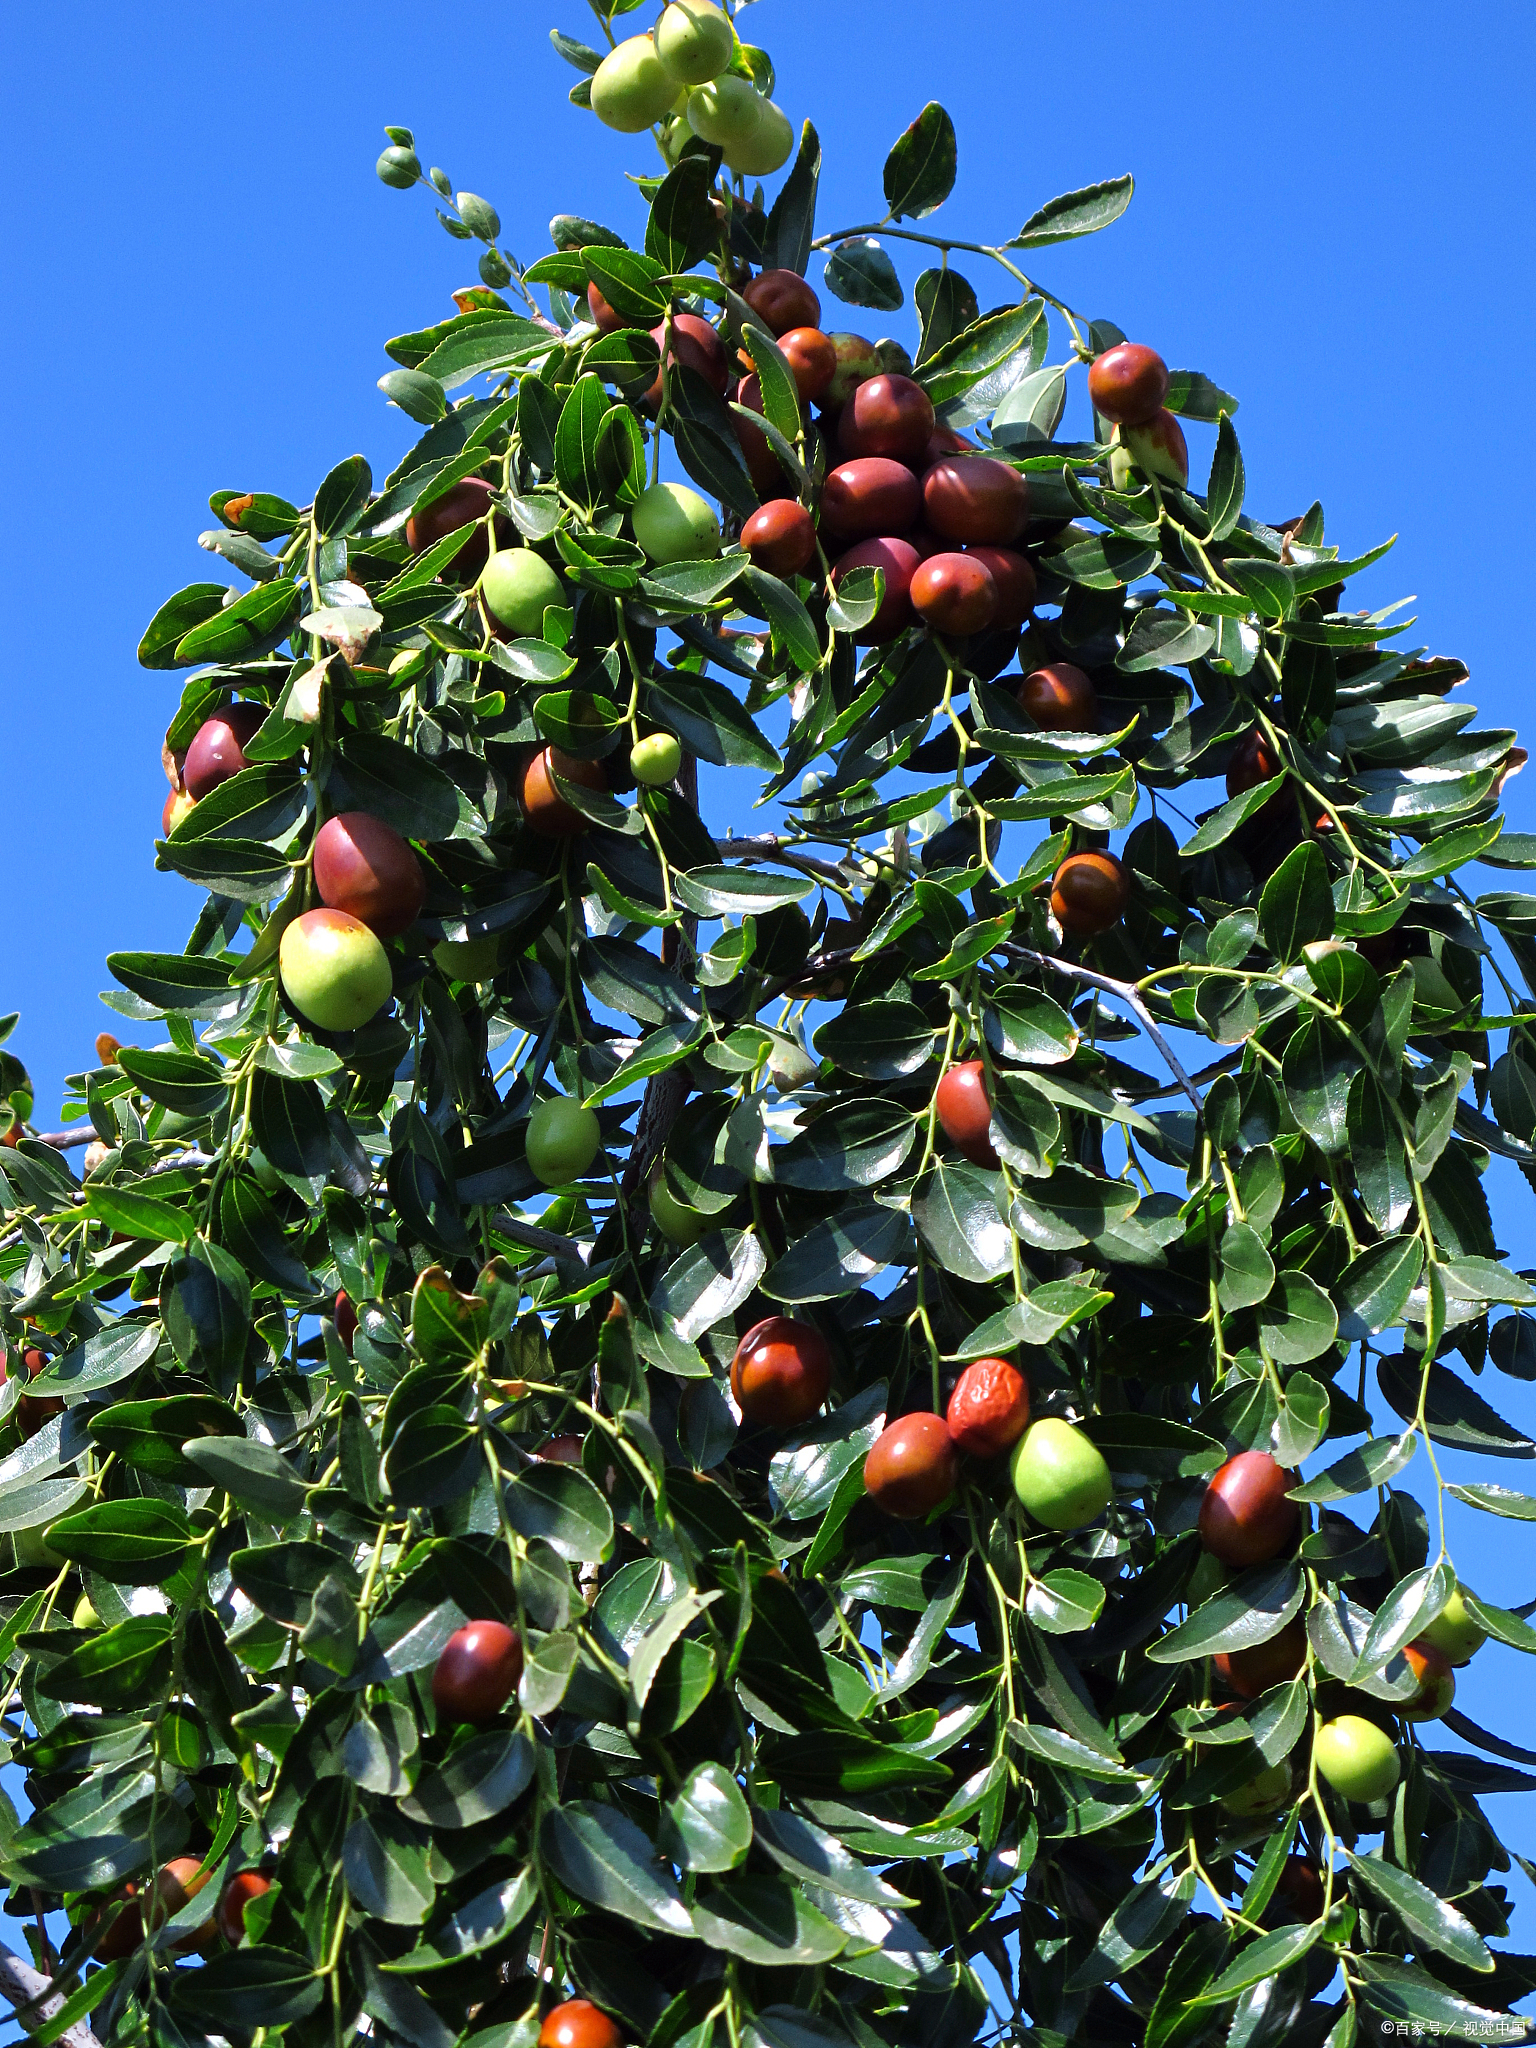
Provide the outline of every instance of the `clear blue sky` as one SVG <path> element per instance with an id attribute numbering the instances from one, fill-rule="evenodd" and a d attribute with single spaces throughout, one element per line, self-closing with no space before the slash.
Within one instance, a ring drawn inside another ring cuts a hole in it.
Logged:
<path id="1" fill-rule="evenodd" d="M 158 750 L 178 685 L 135 664 L 138 635 L 165 594 L 219 570 L 195 545 L 214 488 L 269 489 L 304 503 L 332 461 L 361 448 L 382 476 L 416 431 L 376 391 L 384 338 L 445 316 L 474 263 L 434 222 L 424 194 L 386 191 L 371 170 L 385 122 L 411 124 L 423 158 L 499 206 L 506 244 L 531 263 L 557 210 L 589 214 L 636 233 L 642 216 L 622 173 L 649 169 L 647 144 L 611 135 L 565 102 L 574 74 L 551 53 L 548 27 L 599 40 L 580 0 L 533 5 L 318 4 L 276 17 L 168 0 L 130 10 L 86 0 L 68 13 L 20 8 L 7 35 L 4 366 L 5 862 L 0 1008 L 24 1012 L 14 1046 L 33 1068 L 44 1118 L 110 1018 L 95 1002 L 109 949 L 180 947 L 199 898 L 150 863 L 165 787 Z M 785 111 L 816 120 L 826 151 L 821 228 L 878 217 L 885 148 L 929 96 L 949 107 L 961 136 L 959 185 L 936 224 L 968 239 L 1003 239 L 1050 196 L 1129 168 L 1139 181 L 1131 213 L 1105 236 L 1036 259 L 1051 288 L 1237 394 L 1251 510 L 1281 518 L 1322 497 L 1331 537 L 1353 553 L 1400 531 L 1398 549 L 1361 591 L 1377 604 L 1416 592 L 1417 641 L 1467 659 L 1483 724 L 1528 724 L 1530 654 L 1498 616 L 1530 601 L 1525 519 L 1536 359 L 1530 142 L 1536 15 L 1516 7 L 1167 7 L 1021 8 L 1009 0 L 947 0 L 943 7 L 759 0 L 741 26 L 774 54 Z M 1466 1578 L 1507 1605 L 1536 1595 L 1536 1529 L 1461 1512 L 1453 1544 Z M 1530 1670 L 1514 1652 L 1490 1647 L 1462 1680 L 1465 1711 L 1518 1737 L 1529 1727 Z M 1536 1265 L 1530 1194 L 1512 1174 L 1495 1182 L 1501 1241 L 1517 1265 Z M 1487 1392 L 1512 1420 L 1536 1426 L 1533 1392 L 1491 1373 Z M 1536 1808 L 1493 1802 L 1513 1844 L 1536 1854 Z M 1511 825 L 1536 830 L 1536 768 L 1510 787 Z M 1209 429 L 1190 432 L 1196 479 L 1209 459 Z M 1481 1473 L 1532 1488 L 1530 1466 Z M 1510 1880 L 1524 1919 L 1536 1906 L 1518 1872 Z"/>

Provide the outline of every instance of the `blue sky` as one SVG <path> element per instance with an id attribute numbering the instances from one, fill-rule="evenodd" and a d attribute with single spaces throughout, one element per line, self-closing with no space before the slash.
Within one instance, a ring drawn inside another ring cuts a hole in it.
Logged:
<path id="1" fill-rule="evenodd" d="M 165 594 L 218 571 L 195 544 L 214 488 L 269 489 L 304 503 L 334 460 L 362 448 L 382 475 L 416 431 L 376 391 L 385 337 L 443 317 L 474 265 L 434 222 L 424 194 L 386 191 L 371 170 L 386 121 L 413 126 L 423 158 L 500 208 L 504 244 L 531 263 L 555 211 L 590 214 L 632 233 L 642 216 L 622 174 L 649 169 L 647 144 L 611 135 L 565 102 L 574 74 L 549 50 L 548 26 L 598 40 L 580 0 L 533 6 L 313 5 L 273 22 L 245 11 L 173 3 L 128 11 L 87 1 L 68 17 L 20 9 L 8 34 L 3 547 L 6 616 L 4 965 L 0 1007 L 24 1013 L 14 1044 L 36 1076 L 43 1118 L 109 1018 L 94 1001 L 109 949 L 179 947 L 198 903 L 188 884 L 153 872 L 150 852 L 165 791 L 158 750 L 177 682 L 136 667 L 138 635 Z M 1036 259 L 1051 289 L 1236 393 L 1251 509 L 1273 519 L 1323 499 L 1330 534 L 1349 554 L 1402 534 L 1354 602 L 1417 594 L 1414 642 L 1467 659 L 1483 724 L 1525 724 L 1530 655 L 1499 615 L 1527 602 L 1530 570 L 1523 532 L 1535 363 L 1529 107 L 1536 15 L 1510 7 L 1283 8 L 1021 9 L 1007 0 L 949 0 L 944 8 L 758 0 L 741 26 L 774 54 L 784 110 L 816 119 L 827 152 L 819 225 L 825 230 L 878 217 L 884 151 L 928 97 L 941 99 L 960 129 L 960 181 L 935 226 L 969 239 L 1003 239 L 1049 196 L 1128 169 L 1139 179 L 1132 211 L 1105 236 Z M 1507 1605 L 1536 1595 L 1536 1530 L 1459 1511 L 1453 1543 L 1466 1578 Z M 1461 1702 L 1473 1718 L 1519 1736 L 1531 1677 L 1514 1652 L 1490 1648 L 1464 1677 Z M 1536 1265 L 1530 1192 L 1512 1174 L 1494 1183 L 1503 1244 L 1518 1266 Z M 1536 1424 L 1532 1389 L 1504 1380 L 1484 1389 L 1512 1420 Z M 1511 825 L 1536 830 L 1536 768 L 1510 787 Z M 1536 1823 L 1499 1802 L 1511 1842 L 1536 1854 Z M 848 314 L 845 324 L 911 337 L 909 317 Z M 1191 429 L 1194 474 L 1203 477 L 1211 430 Z M 1515 1465 L 1478 1475 L 1530 1485 Z M 895 251 L 907 282 L 921 264 Z"/>

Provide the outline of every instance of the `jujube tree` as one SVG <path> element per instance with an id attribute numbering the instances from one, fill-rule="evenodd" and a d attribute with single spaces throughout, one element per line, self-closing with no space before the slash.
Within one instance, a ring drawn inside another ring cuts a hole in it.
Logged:
<path id="1" fill-rule="evenodd" d="M 1400 2024 L 1486 2033 L 1536 1975 L 1506 1948 L 1509 1864 L 1480 1797 L 1530 1785 L 1531 1752 L 1456 1711 L 1454 1671 L 1486 1643 L 1536 1651 L 1532 1627 L 1456 1579 L 1446 1501 L 1519 1523 L 1536 1503 L 1495 1479 L 1446 1480 L 1442 1452 L 1536 1453 L 1468 1375 L 1536 1373 L 1535 1288 L 1502 1258 L 1480 1178 L 1492 1157 L 1536 1159 L 1535 898 L 1468 887 L 1470 865 L 1536 866 L 1497 808 L 1515 735 L 1473 728 L 1460 663 L 1406 648 L 1394 610 L 1346 610 L 1344 591 L 1386 551 L 1343 555 L 1318 505 L 1274 523 L 1248 510 L 1233 397 L 1033 279 L 1034 251 L 1108 227 L 1131 199 L 1129 177 L 1049 200 L 999 247 L 925 227 L 954 184 L 954 126 L 930 103 L 889 152 L 880 218 L 818 233 L 819 138 L 775 105 L 772 61 L 710 0 L 677 0 L 601 52 L 557 31 L 578 108 L 657 147 L 614 227 L 560 213 L 531 264 L 502 247 L 499 216 L 390 132 L 378 169 L 482 253 L 451 314 L 390 340 L 382 392 L 423 431 L 381 482 L 360 454 L 323 469 L 309 501 L 221 488 L 203 542 L 222 570 L 166 599 L 138 648 L 152 677 L 173 676 L 158 865 L 207 889 L 182 953 L 115 952 L 109 1002 L 148 1043 L 102 1038 L 54 1133 L 37 1133 L 26 1069 L 0 1050 L 4 1730 L 29 1806 L 6 1814 L 0 1868 L 33 1953 L 0 1977 L 71 2040 L 580 2048 L 858 2048 L 967 2041 L 1349 2044 Z M 892 250 L 922 253 L 906 341 L 831 326 L 905 305 Z M 1215 429 L 1202 490 L 1191 491 L 1187 422 Z"/>

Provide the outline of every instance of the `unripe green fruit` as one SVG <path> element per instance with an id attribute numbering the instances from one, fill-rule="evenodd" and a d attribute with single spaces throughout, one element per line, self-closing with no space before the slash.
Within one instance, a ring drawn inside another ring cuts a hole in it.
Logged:
<path id="1" fill-rule="evenodd" d="M 1283 1762 L 1266 1770 L 1222 1798 L 1221 1803 L 1232 1814 L 1243 1817 L 1272 1813 L 1285 1805 L 1291 1791 L 1291 1772 L 1289 1764 Z"/>
<path id="2" fill-rule="evenodd" d="M 602 123 L 622 133 L 637 133 L 653 125 L 669 112 L 678 93 L 678 83 L 659 61 L 650 35 L 626 39 L 603 58 L 591 80 L 591 108 Z"/>
<path id="3" fill-rule="evenodd" d="M 525 1143 L 527 1162 L 544 1186 L 564 1186 L 586 1174 L 601 1146 L 601 1132 L 597 1113 L 566 1096 L 556 1096 L 538 1100 L 530 1114 Z"/>
<path id="4" fill-rule="evenodd" d="M 284 928 L 278 959 L 283 987 L 291 1003 L 307 1021 L 323 1031 L 353 1031 L 369 1021 L 389 999 L 393 982 L 389 956 L 377 936 L 357 918 L 339 910 L 319 909 L 304 913 Z"/>
<path id="5" fill-rule="evenodd" d="M 687 117 L 693 132 L 706 142 L 729 150 L 755 133 L 762 97 L 749 80 L 733 75 L 719 77 L 690 94 L 687 105 Z"/>
<path id="6" fill-rule="evenodd" d="M 653 33 L 657 57 L 673 79 L 695 87 L 713 80 L 731 64 L 736 40 L 728 15 L 711 0 L 671 0 Z"/>
<path id="7" fill-rule="evenodd" d="M 745 176 L 762 177 L 775 173 L 787 162 L 794 149 L 794 130 L 788 118 L 777 104 L 760 96 L 756 126 L 748 135 L 726 146 L 724 154 L 727 167 Z"/>
<path id="8" fill-rule="evenodd" d="M 555 571 L 531 548 L 504 549 L 489 558 L 481 579 L 481 595 L 496 620 L 520 637 L 540 637 L 545 609 L 564 604 L 564 593 Z"/>
<path id="9" fill-rule="evenodd" d="M 1387 1797 L 1399 1783 L 1400 1761 L 1396 1748 L 1385 1732 L 1375 1723 L 1357 1715 L 1345 1714 L 1321 1725 L 1314 1740 L 1314 1756 L 1319 1771 L 1336 1790 L 1347 1799 L 1370 1803 Z"/>
<path id="10" fill-rule="evenodd" d="M 499 938 L 494 933 L 460 941 L 442 940 L 433 949 L 433 961 L 448 978 L 468 983 L 477 983 L 493 978 L 499 967 Z"/>
<path id="11" fill-rule="evenodd" d="M 677 115 L 668 119 L 662 131 L 661 142 L 662 150 L 669 165 L 675 166 L 694 137 L 685 115 Z"/>
<path id="12" fill-rule="evenodd" d="M 1046 1417 L 1034 1423 L 1017 1442 L 1010 1458 L 1010 1473 L 1018 1499 L 1035 1521 L 1048 1528 L 1064 1531 L 1086 1526 L 1103 1512 L 1113 1495 L 1113 1475 L 1096 1445 L 1078 1428 L 1063 1419 Z"/>
<path id="13" fill-rule="evenodd" d="M 1441 1651 L 1453 1665 L 1465 1665 L 1487 1639 L 1486 1633 L 1471 1616 L 1466 1607 L 1461 1587 L 1457 1587 L 1452 1593 L 1444 1609 L 1421 1633 L 1419 1640 Z"/>
<path id="14" fill-rule="evenodd" d="M 72 1625 L 79 1629 L 95 1629 L 101 1626 L 100 1618 L 88 1594 L 82 1593 L 76 1603 L 72 1613 Z"/>
<path id="15" fill-rule="evenodd" d="M 668 1186 L 663 1173 L 658 1169 L 651 1178 L 648 1193 L 648 1203 L 653 1220 L 664 1237 L 681 1248 L 694 1244 L 714 1226 L 714 1218 L 675 1197 Z"/>
<path id="16" fill-rule="evenodd" d="M 687 560 L 711 558 L 719 552 L 721 528 L 715 511 L 698 492 L 686 486 L 665 482 L 647 487 L 631 509 L 634 537 L 651 561 L 661 565 Z"/>
<path id="17" fill-rule="evenodd" d="M 638 783 L 653 787 L 666 786 L 675 780 L 681 765 L 682 749 L 676 737 L 667 733 L 654 733 L 642 738 L 630 751 L 630 768 Z"/>

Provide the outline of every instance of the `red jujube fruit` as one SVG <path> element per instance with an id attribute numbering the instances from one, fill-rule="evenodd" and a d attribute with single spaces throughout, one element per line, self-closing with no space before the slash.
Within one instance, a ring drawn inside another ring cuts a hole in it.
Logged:
<path id="1" fill-rule="evenodd" d="M 1018 686 L 1017 701 L 1040 729 L 1049 731 L 1088 732 L 1095 729 L 1097 721 L 1097 704 L 1092 682 L 1084 671 L 1069 662 L 1051 663 L 1031 672 Z"/>
<path id="2" fill-rule="evenodd" d="M 939 1122 L 946 1135 L 961 1153 L 974 1164 L 994 1169 L 1000 1163 L 989 1136 L 991 1110 L 986 1088 L 983 1061 L 973 1060 L 952 1066 L 943 1075 L 935 1092 L 935 1104 Z"/>
<path id="3" fill-rule="evenodd" d="M 872 1447 L 863 1466 L 866 1491 L 880 1509 L 898 1519 L 916 1519 L 926 1515 L 953 1492 L 958 1476 L 958 1455 L 943 1417 L 922 1411 L 892 1421 Z"/>
<path id="4" fill-rule="evenodd" d="M 741 531 L 741 543 L 755 565 L 781 578 L 801 573 L 814 557 L 816 542 L 815 527 L 808 509 L 797 500 L 779 497 L 763 505 L 746 520 Z"/>
<path id="5" fill-rule="evenodd" d="M 1069 855 L 1059 866 L 1053 878 L 1050 901 L 1052 911 L 1064 931 L 1079 936 L 1094 936 L 1113 926 L 1122 916 L 1129 898 L 1129 874 L 1113 854 L 1092 850 Z"/>
<path id="6" fill-rule="evenodd" d="M 1301 1521 L 1299 1505 L 1287 1498 L 1288 1489 L 1297 1483 L 1297 1475 L 1281 1466 L 1267 1451 L 1251 1450 L 1233 1456 L 1217 1470 L 1208 1483 L 1199 1513 L 1199 1533 L 1204 1547 L 1223 1564 L 1239 1570 L 1275 1559 L 1295 1543 Z"/>
<path id="7" fill-rule="evenodd" d="M 970 554 L 952 552 L 936 554 L 921 562 L 912 579 L 909 591 L 912 607 L 925 622 L 939 632 L 963 636 L 984 630 L 996 618 L 998 607 L 997 587 L 985 565 Z"/>
<path id="8" fill-rule="evenodd" d="M 413 554 L 422 552 L 472 520 L 479 523 L 441 574 L 456 579 L 471 579 L 481 572 L 489 555 L 489 537 L 483 520 L 493 507 L 493 487 L 484 479 L 472 477 L 460 480 L 441 496 L 409 517 L 406 527 L 407 544 Z M 498 513 L 496 517 L 497 541 L 512 539 L 511 523 Z"/>
<path id="9" fill-rule="evenodd" d="M 1090 367 L 1088 380 L 1091 403 L 1104 418 L 1118 425 L 1141 425 L 1152 420 L 1162 407 L 1170 384 L 1167 367 L 1160 355 L 1145 345 L 1123 342 L 1103 352 Z"/>
<path id="10" fill-rule="evenodd" d="M 588 1999 L 574 1998 L 556 2006 L 545 2016 L 538 2035 L 538 2048 L 621 2048 L 622 2034 L 614 2020 Z"/>
<path id="11" fill-rule="evenodd" d="M 836 589 L 848 573 L 860 567 L 879 568 L 884 575 L 884 594 L 873 620 L 853 636 L 857 641 L 879 643 L 893 638 L 914 621 L 909 589 L 922 557 L 909 541 L 895 537 L 869 538 L 846 550 L 831 566 L 831 579 Z"/>
<path id="12" fill-rule="evenodd" d="M 347 1293 L 343 1289 L 335 1298 L 333 1318 L 338 1340 L 350 1356 L 352 1353 L 354 1339 L 359 1325 L 356 1310 Z"/>
<path id="13" fill-rule="evenodd" d="M 667 360 L 697 372 L 718 393 L 723 395 L 730 380 L 729 364 L 724 345 L 716 329 L 700 316 L 684 313 L 673 313 Z M 656 377 L 643 394 L 641 403 L 653 407 L 660 402 L 663 370 L 659 367 Z M 660 351 L 666 334 L 666 322 L 661 322 L 649 332 Z"/>
<path id="14" fill-rule="evenodd" d="M 390 826 L 364 811 L 340 813 L 326 820 L 315 837 L 312 872 L 321 902 L 327 907 L 343 910 L 357 918 L 383 939 L 405 932 L 419 915 L 426 893 L 425 877 L 418 858 L 406 840 Z"/>
<path id="15" fill-rule="evenodd" d="M 243 750 L 265 720 L 266 708 L 250 702 L 238 702 L 209 717 L 200 725 L 188 747 L 182 772 L 185 793 L 197 801 L 249 765 Z"/>
<path id="16" fill-rule="evenodd" d="M 557 791 L 551 771 L 568 783 L 599 792 L 607 788 L 599 763 L 570 756 L 551 746 L 535 754 L 524 769 L 520 797 L 525 820 L 531 830 L 548 838 L 574 837 L 587 829 L 587 820 Z"/>
<path id="17" fill-rule="evenodd" d="M 925 390 L 911 378 L 890 374 L 876 376 L 858 385 L 842 409 L 838 424 L 838 446 L 848 458 L 882 456 L 908 461 L 921 459 L 934 428 L 934 407 Z"/>
<path id="18" fill-rule="evenodd" d="M 888 457 L 865 457 L 841 463 L 827 475 L 821 499 L 821 525 L 833 537 L 851 542 L 879 535 L 898 535 L 916 523 L 922 503 L 922 493 L 914 473 L 903 464 Z"/>
<path id="19" fill-rule="evenodd" d="M 1294 1677 L 1304 1668 L 1307 1654 L 1307 1638 L 1304 1626 L 1298 1617 L 1266 1641 L 1245 1649 L 1214 1655 L 1213 1662 L 1216 1673 L 1229 1688 L 1244 1698 L 1254 1698 L 1273 1687 Z"/>
<path id="20" fill-rule="evenodd" d="M 450 1721 L 479 1725 L 492 1721 L 516 1690 L 522 1673 L 524 1654 L 519 1632 L 496 1620 L 480 1619 L 469 1622 L 450 1636 L 436 1663 L 432 1681 L 432 1697 L 439 1716 Z"/>
<path id="21" fill-rule="evenodd" d="M 990 456 L 943 458 L 926 471 L 921 487 L 925 523 L 948 540 L 967 544 L 1010 545 L 1022 531 L 1027 514 L 1027 485 L 1023 475 L 1006 463 Z"/>
<path id="22" fill-rule="evenodd" d="M 814 326 L 800 326 L 782 333 L 778 338 L 778 347 L 789 364 L 802 406 L 820 401 L 837 369 L 837 350 L 830 337 Z"/>
<path id="23" fill-rule="evenodd" d="M 1023 625 L 1035 603 L 1037 584 L 1035 569 L 1029 558 L 1013 549 L 983 543 L 970 545 L 964 550 L 967 556 L 983 565 L 991 575 L 999 601 L 994 625 L 1012 627 Z"/>
<path id="24" fill-rule="evenodd" d="M 776 337 L 798 327 L 819 327 L 821 308 L 818 296 L 802 276 L 788 269 L 772 268 L 763 271 L 743 288 L 742 297 Z"/>
<path id="25" fill-rule="evenodd" d="M 961 1452 L 980 1459 L 993 1459 L 1012 1447 L 1028 1425 L 1030 1410 L 1028 1382 L 1009 1362 L 993 1356 L 973 1361 L 964 1369 L 949 1399 L 945 1419 L 952 1441 Z"/>
<path id="26" fill-rule="evenodd" d="M 229 1880 L 220 1897 L 215 1917 L 219 1933 L 230 1947 L 238 1946 L 242 1936 L 246 1909 L 251 1900 L 270 1890 L 270 1880 L 254 1872 L 242 1872 Z"/>
<path id="27" fill-rule="evenodd" d="M 832 1378 L 832 1357 L 824 1339 L 815 1327 L 786 1316 L 772 1316 L 753 1326 L 738 1342 L 730 1368 L 731 1391 L 745 1419 L 753 1424 L 779 1428 L 795 1427 L 811 1419 L 825 1402 Z"/>

